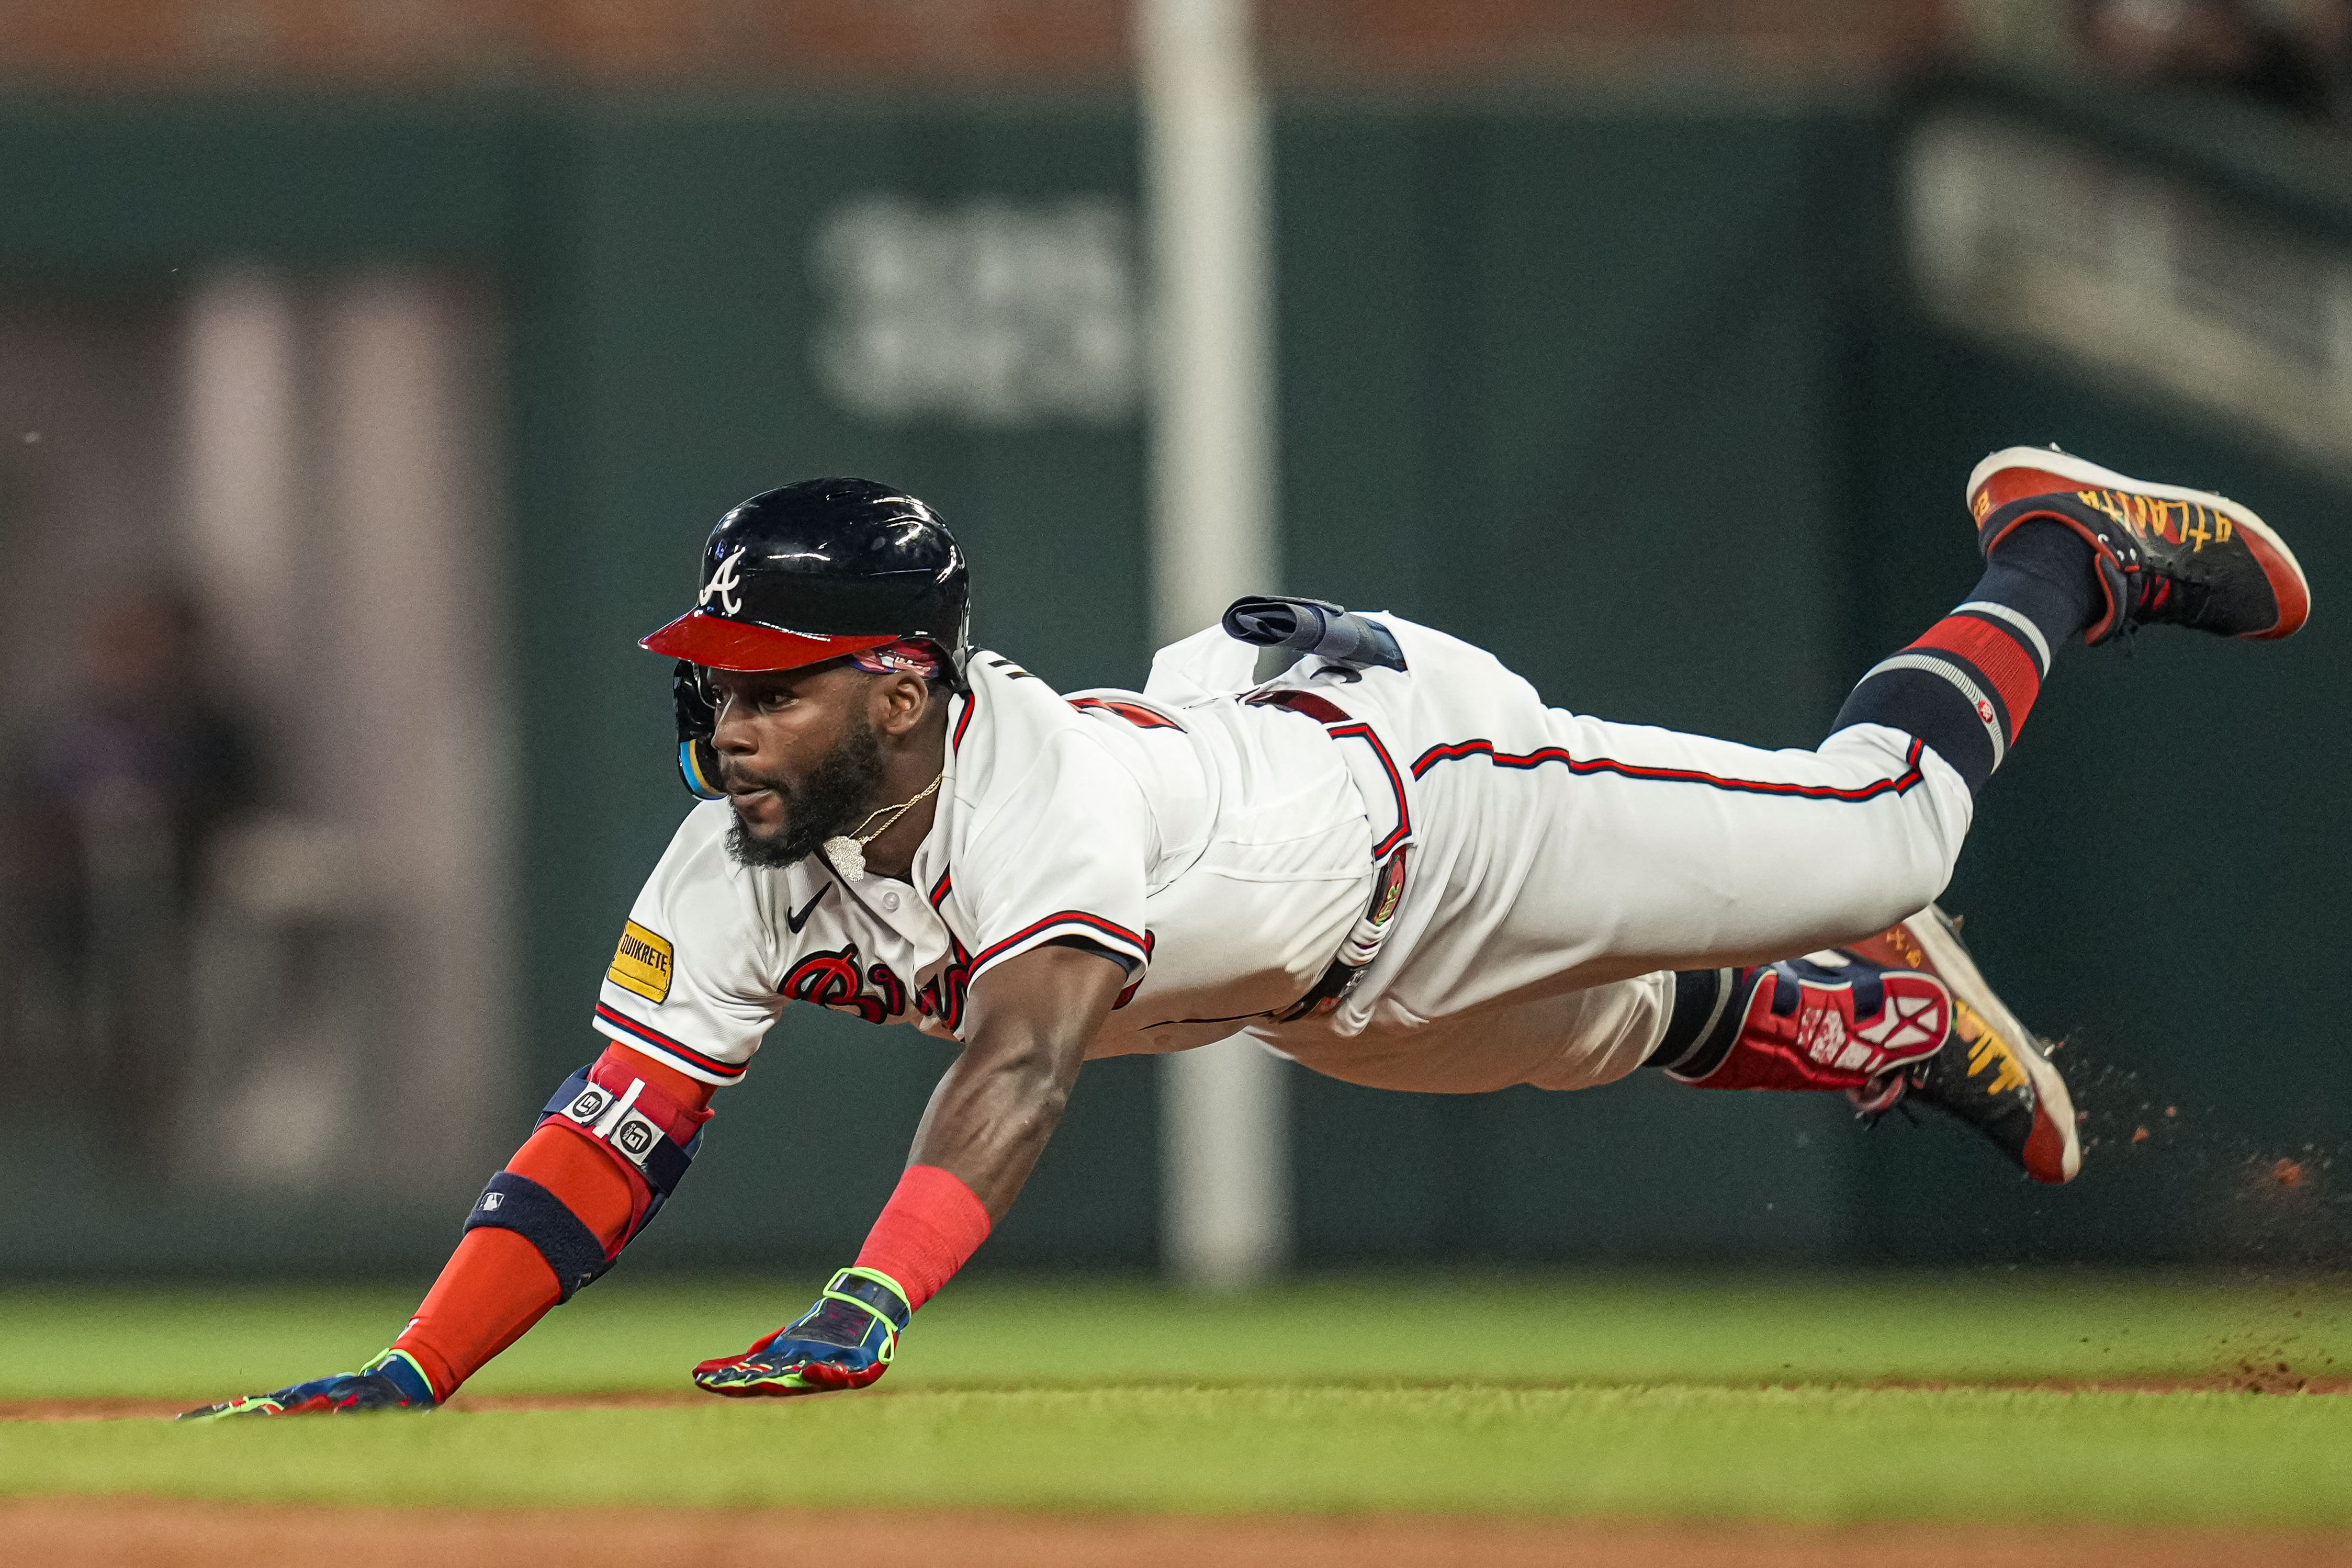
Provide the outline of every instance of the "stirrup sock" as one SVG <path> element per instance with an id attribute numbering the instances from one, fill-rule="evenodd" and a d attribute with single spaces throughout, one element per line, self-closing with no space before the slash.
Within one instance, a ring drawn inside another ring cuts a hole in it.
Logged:
<path id="1" fill-rule="evenodd" d="M 1872 668 L 1852 692 L 1838 714 L 1832 731 L 1861 724 L 1883 725 L 1923 739 L 1977 792 L 2004 759 L 2036 700 L 2057 648 L 2084 629 L 2096 611 L 2100 591 L 2089 545 L 2053 521 L 2031 521 L 2007 535 L 1971 596 L 1912 644 Z"/>
<path id="2" fill-rule="evenodd" d="M 1729 1002 L 1739 977 L 1750 971 L 1727 968 L 1678 971 L 1675 975 L 1675 997 L 1665 1029 L 1643 1064 L 1673 1071 L 1703 1062 L 1702 1071 L 1720 1060 L 1738 1032 L 1738 1021 Z"/>

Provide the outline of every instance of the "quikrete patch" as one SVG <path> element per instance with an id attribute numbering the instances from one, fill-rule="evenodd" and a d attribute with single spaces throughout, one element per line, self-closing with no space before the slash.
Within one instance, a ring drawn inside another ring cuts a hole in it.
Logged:
<path id="1" fill-rule="evenodd" d="M 607 977 L 620 987 L 658 1003 L 666 1000 L 671 987 L 674 957 L 672 946 L 667 938 L 632 921 L 626 923 Z"/>

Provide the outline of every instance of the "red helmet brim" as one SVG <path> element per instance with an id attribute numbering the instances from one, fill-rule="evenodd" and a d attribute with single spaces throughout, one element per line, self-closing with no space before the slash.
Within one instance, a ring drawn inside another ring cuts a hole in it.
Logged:
<path id="1" fill-rule="evenodd" d="M 830 635 L 795 632 L 717 616 L 698 608 L 642 639 L 640 645 L 652 652 L 710 668 L 737 672 L 752 672 L 794 668 L 843 657 L 897 641 L 897 635 Z"/>

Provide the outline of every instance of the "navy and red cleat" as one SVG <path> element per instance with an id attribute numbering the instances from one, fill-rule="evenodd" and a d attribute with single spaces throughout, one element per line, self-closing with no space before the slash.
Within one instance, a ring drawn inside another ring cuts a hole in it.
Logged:
<path id="1" fill-rule="evenodd" d="M 241 1397 L 183 1413 L 179 1420 L 208 1420 L 234 1416 L 357 1413 L 395 1409 L 431 1410 L 439 1403 L 421 1366 L 404 1352 L 388 1349 L 355 1374 L 336 1375 L 289 1386 L 270 1394 Z"/>
<path id="2" fill-rule="evenodd" d="M 2020 446 L 1993 453 L 1978 465 L 1968 480 L 1967 501 L 1988 560 L 2012 529 L 2032 518 L 2049 518 L 2068 527 L 2092 545 L 2105 601 L 2101 612 L 2084 633 L 2084 645 L 2095 645 L 2144 625 L 2170 624 L 2236 638 L 2273 640 L 2290 636 L 2305 623 L 2311 605 L 2308 583 L 2294 554 L 2279 536 L 2249 508 L 2217 494 L 2134 479 L 2055 449 Z"/>
<path id="3" fill-rule="evenodd" d="M 1868 941 L 1739 971 L 1733 981 L 1727 1022 L 1734 1032 L 1722 1054 L 1701 1068 L 1668 1067 L 1670 1075 L 1696 1086 L 1722 1090 L 1810 1091 L 1855 1089 L 1933 1055 L 1948 1036 L 1953 1009 L 1948 987 L 1922 967 L 1877 950 L 1885 939 L 1874 936 Z"/>
<path id="4" fill-rule="evenodd" d="M 2075 1176 L 2081 1160 L 2074 1114 L 2065 1083 L 2040 1045 L 1990 988 L 1959 939 L 1956 924 L 1934 905 L 1883 932 L 1845 946 L 1739 972 L 1729 1005 L 1732 1036 L 1722 1054 L 1701 1067 L 1669 1066 L 1668 1074 L 1696 1087 L 1792 1091 L 1843 1089 L 1862 1114 L 1873 1120 L 1908 1100 L 1929 1104 L 1977 1130 L 2036 1181 L 2061 1184 Z"/>

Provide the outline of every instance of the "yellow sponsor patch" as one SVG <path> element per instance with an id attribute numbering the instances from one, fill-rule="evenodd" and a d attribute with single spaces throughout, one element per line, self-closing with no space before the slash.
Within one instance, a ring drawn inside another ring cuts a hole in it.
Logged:
<path id="1" fill-rule="evenodd" d="M 669 940 L 633 921 L 625 924 L 625 929 L 607 975 L 610 980 L 622 988 L 658 1003 L 666 1000 L 671 987 L 674 956 Z"/>

